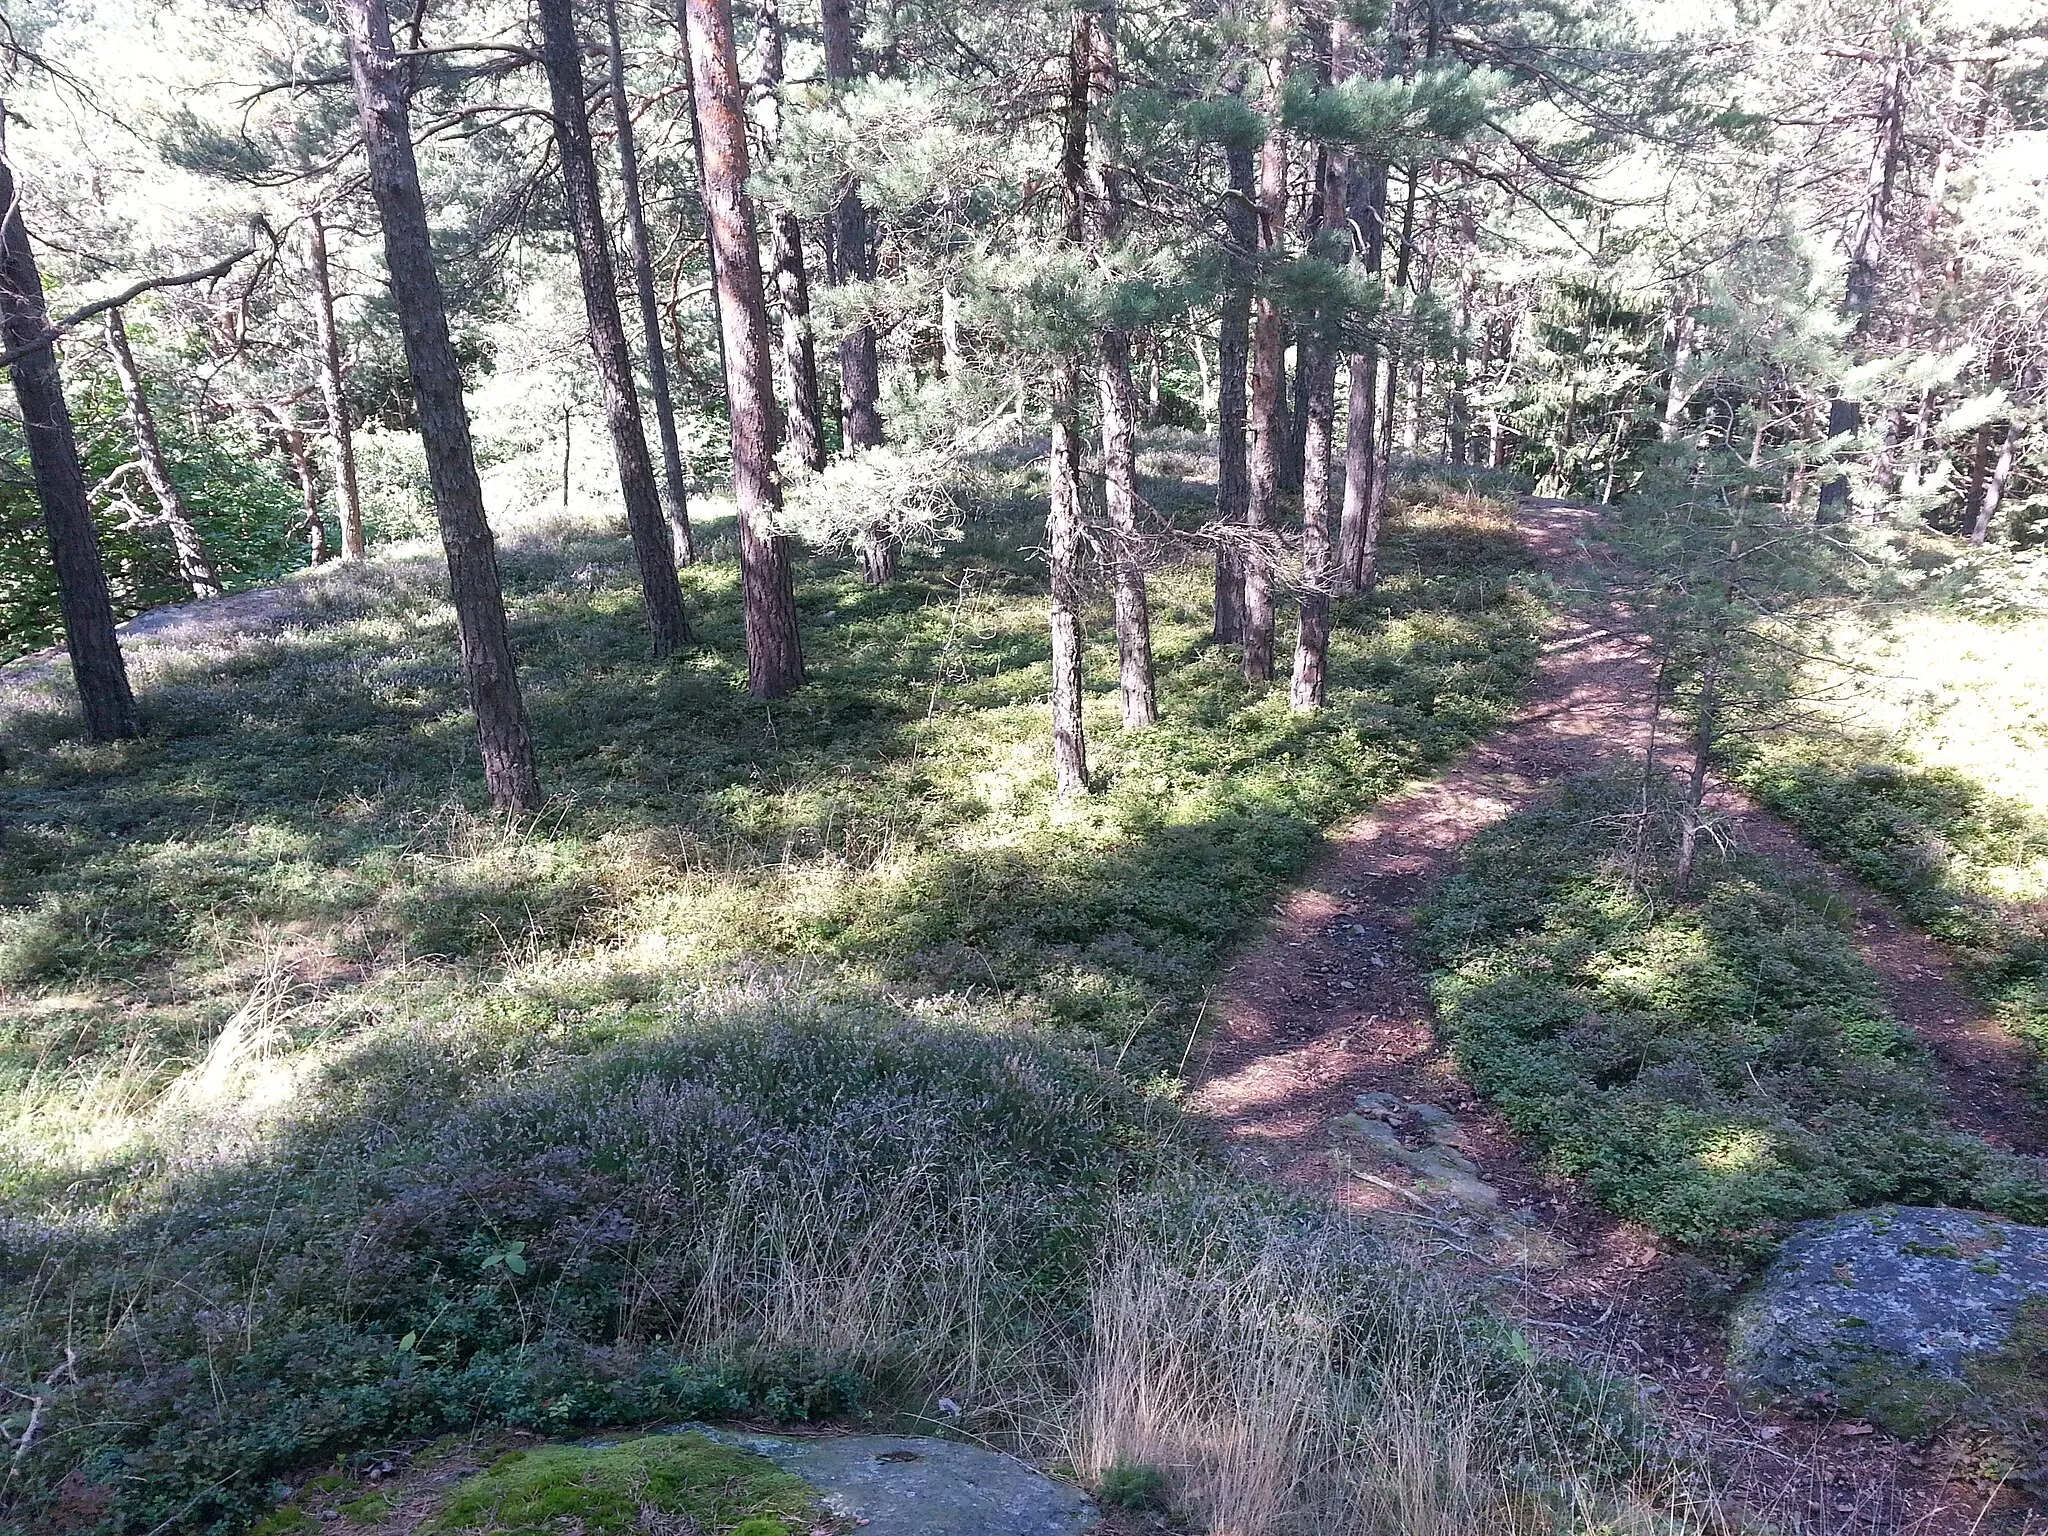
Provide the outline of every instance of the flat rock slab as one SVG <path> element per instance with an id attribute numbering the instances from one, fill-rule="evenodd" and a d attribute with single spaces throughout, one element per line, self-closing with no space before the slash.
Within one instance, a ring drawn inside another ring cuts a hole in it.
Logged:
<path id="1" fill-rule="evenodd" d="M 1856 1414 L 1910 1438 L 1922 1438 L 1959 1413 L 1969 1417 L 1981 1398 L 2003 1394 L 2038 1345 L 2035 1336 L 2048 1321 L 2048 1230 L 1954 1209 L 1888 1206 L 1805 1223 L 1794 1234 L 1734 1319 L 1729 1368 L 1736 1385 L 1758 1400 L 1791 1408 Z"/>
<path id="2" fill-rule="evenodd" d="M 1098 1511 L 1082 1494 L 1013 1458 L 976 1447 L 933 1438 L 862 1435 L 794 1437 L 748 1434 L 689 1424 L 687 1430 L 768 1458 L 821 1491 L 832 1512 L 857 1522 L 862 1536 L 1077 1536 L 1095 1526 Z"/>

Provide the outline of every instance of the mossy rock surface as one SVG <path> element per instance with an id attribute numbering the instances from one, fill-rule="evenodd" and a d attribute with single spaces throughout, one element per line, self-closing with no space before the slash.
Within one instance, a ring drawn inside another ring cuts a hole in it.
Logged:
<path id="1" fill-rule="evenodd" d="M 1804 1223 L 1736 1314 L 1729 1363 L 1731 1378 L 1751 1399 L 1797 1411 L 1841 1413 L 1861 1417 L 1907 1439 L 1924 1439 L 1959 1421 L 2029 1441 L 2048 1401 L 2042 1346 L 2048 1339 L 2048 1230 L 1971 1212 L 1942 1208 L 1890 1206 Z"/>
<path id="2" fill-rule="evenodd" d="M 486 1533 L 490 1536 L 626 1536 L 671 1522 L 717 1536 L 791 1536 L 834 1525 L 815 1488 L 762 1456 L 697 1434 L 641 1437 L 610 1446 L 554 1445 L 510 1452 L 454 1489 L 426 1528 L 432 1533 Z"/>

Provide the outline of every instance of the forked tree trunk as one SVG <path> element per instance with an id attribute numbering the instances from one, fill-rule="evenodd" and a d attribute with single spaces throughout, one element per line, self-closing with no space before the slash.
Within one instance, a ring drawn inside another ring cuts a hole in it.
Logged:
<path id="1" fill-rule="evenodd" d="M 664 501 L 675 557 L 684 565 L 695 563 L 694 536 L 688 512 L 687 480 L 682 462 L 676 416 L 661 325 L 653 264 L 640 183 L 636 133 L 628 91 L 623 47 L 616 0 L 605 0 L 609 92 L 614 122 L 630 253 L 658 437 L 662 449 Z"/>
<path id="2" fill-rule="evenodd" d="M 19 357 L 10 368 L 55 573 L 67 647 L 88 736 L 101 743 L 138 735 L 136 711 L 116 633 L 111 600 L 55 347 L 45 344 Z M 9 351 L 46 338 L 49 326 L 41 279 L 22 213 L 10 163 L 0 157 L 0 339 Z"/>
<path id="3" fill-rule="evenodd" d="M 1251 442 L 1248 467 L 1249 488 L 1246 523 L 1254 533 L 1271 528 L 1276 506 L 1286 425 L 1283 319 L 1277 300 L 1267 295 L 1255 295 L 1251 369 Z M 1259 159 L 1259 244 L 1263 252 L 1276 253 L 1284 243 L 1287 196 L 1286 146 L 1279 111 L 1291 54 L 1292 14 L 1290 0 L 1271 0 L 1268 15 L 1270 38 L 1265 109 L 1270 126 Z M 1243 672 L 1249 682 L 1270 682 L 1274 673 L 1273 574 L 1268 556 L 1256 542 L 1248 542 L 1244 578 Z"/>
<path id="4" fill-rule="evenodd" d="M 310 216 L 310 261 L 315 293 L 314 313 L 319 357 L 320 383 L 327 421 L 327 432 L 333 457 L 336 495 L 342 538 L 342 558 L 353 561 L 365 557 L 366 545 L 351 418 L 347 401 L 335 312 L 330 261 L 324 216 L 317 208 Z"/>
<path id="5" fill-rule="evenodd" d="M 315 566 L 325 564 L 332 556 L 323 515 L 317 472 L 305 432 L 293 425 L 279 430 L 279 444 L 292 465 L 295 481 L 300 490 L 302 505 L 302 531 L 308 542 L 310 563 Z"/>
<path id="6" fill-rule="evenodd" d="M 1980 546 L 1986 543 L 2002 505 L 2014 462 L 2021 431 L 2019 423 L 2009 420 L 2004 427 L 1998 453 L 1980 487 L 1975 515 L 1970 530 L 1970 542 Z"/>
<path id="7" fill-rule="evenodd" d="M 1157 723 L 1147 584 L 1139 535 L 1135 435 L 1138 407 L 1131 366 L 1132 342 L 1129 332 L 1112 326 L 1099 335 L 1098 389 L 1105 498 L 1113 539 L 1114 613 L 1119 652 L 1123 723 L 1128 730 Z M 1111 101 L 1120 88 L 1116 10 L 1108 3 L 1091 20 L 1091 94 L 1097 121 L 1107 120 Z M 1091 235 L 1098 248 L 1106 251 L 1121 232 L 1123 187 L 1111 144 L 1092 158 Z"/>
<path id="8" fill-rule="evenodd" d="M 1246 149 L 1225 150 L 1229 189 L 1223 204 L 1230 276 L 1220 304 L 1216 400 L 1218 455 L 1216 521 L 1227 529 L 1244 524 L 1249 500 L 1246 391 L 1252 297 L 1252 255 L 1257 246 L 1258 224 L 1252 155 Z M 1213 622 L 1213 637 L 1218 644 L 1232 644 L 1242 639 L 1244 578 L 1242 565 L 1227 533 L 1216 547 Z"/>
<path id="9" fill-rule="evenodd" d="M 334 0 L 347 32 L 349 64 L 369 168 L 370 186 L 380 216 L 393 303 L 398 315 L 448 568 L 465 678 L 476 719 L 486 779 L 494 806 L 509 810 L 535 810 L 541 798 L 533 747 L 512 655 L 493 535 L 486 519 L 457 358 L 452 342 L 413 147 L 407 97 L 382 0 Z"/>
<path id="10" fill-rule="evenodd" d="M 158 503 L 170 536 L 181 577 L 196 599 L 220 597 L 223 590 L 217 571 L 188 507 L 171 474 L 144 385 L 129 344 L 122 310 L 118 306 L 104 312 L 105 332 L 144 479 Z"/>
<path id="11" fill-rule="evenodd" d="M 827 463 L 822 406 L 810 318 L 808 280 L 799 221 L 788 209 L 769 210 L 773 281 L 780 317 L 780 352 L 787 399 L 785 426 L 787 439 L 800 461 L 813 471 L 821 471 Z M 777 0 L 759 0 L 756 37 L 757 83 L 761 89 L 759 104 L 763 140 L 772 155 L 780 140 L 780 94 L 785 72 L 784 41 Z"/>
<path id="12" fill-rule="evenodd" d="M 714 251 L 724 349 L 735 492 L 740 514 L 742 584 L 750 692 L 765 698 L 781 697 L 803 684 L 804 670 L 788 538 L 774 527 L 782 505 L 775 465 L 773 368 L 754 211 L 748 190 L 749 156 L 730 0 L 686 0 L 685 10 L 694 84 L 693 102 L 703 160 L 702 196 Z"/>
<path id="13" fill-rule="evenodd" d="M 571 0 L 537 0 L 543 61 L 549 81 L 555 141 L 562 164 L 562 180 L 602 406 L 609 432 L 656 659 L 670 657 L 691 639 L 690 628 L 676 572 L 676 552 L 647 445 L 617 293 L 617 284 L 586 109 L 581 45 L 575 29 Z"/>
<path id="14" fill-rule="evenodd" d="M 841 381 L 840 403 L 844 446 L 854 452 L 879 445 L 885 440 L 879 408 L 879 354 L 874 328 L 863 323 L 842 338 L 838 350 Z M 875 271 L 868 215 L 856 186 L 843 187 L 832 211 L 833 282 L 843 284 L 874 279 Z M 827 82 L 836 88 L 853 83 L 857 72 L 852 0 L 821 0 L 821 37 Z M 879 521 L 868 529 L 862 548 L 863 577 L 871 584 L 883 584 L 897 577 L 900 553 L 892 530 Z"/>

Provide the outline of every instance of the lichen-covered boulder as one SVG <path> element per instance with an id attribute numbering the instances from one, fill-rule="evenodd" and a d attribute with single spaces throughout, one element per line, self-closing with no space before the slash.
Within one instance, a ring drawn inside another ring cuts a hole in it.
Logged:
<path id="1" fill-rule="evenodd" d="M 1959 1417 L 2023 1439 L 2034 1438 L 2048 1392 L 2048 1230 L 1954 1209 L 1888 1206 L 1802 1224 L 1735 1316 L 1729 1364 L 1731 1379 L 1753 1400 L 1798 1411 L 1836 1412 L 1861 1417 L 1905 1438 L 1923 1439 Z"/>

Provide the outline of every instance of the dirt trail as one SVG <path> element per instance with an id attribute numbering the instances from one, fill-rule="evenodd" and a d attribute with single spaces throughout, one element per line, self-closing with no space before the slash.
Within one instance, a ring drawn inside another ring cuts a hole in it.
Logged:
<path id="1" fill-rule="evenodd" d="M 1595 1208 L 1564 1181 L 1542 1174 L 1502 1120 L 1471 1091 L 1436 1038 L 1422 971 L 1405 938 L 1416 902 L 1476 832 L 1527 805 L 1562 777 L 1645 749 L 1651 718 L 1653 668 L 1618 614 L 1574 614 L 1555 625 L 1521 715 L 1435 781 L 1409 789 L 1333 835 L 1321 863 L 1225 970 L 1210 1008 L 1217 1021 L 1193 1103 L 1247 1169 L 1385 1220 L 1430 1258 L 1493 1286 L 1554 1348 L 1646 1380 L 1679 1426 L 1710 1454 L 1731 1505 L 1814 1532 L 1969 1531 L 1980 1500 L 1944 1485 L 1911 1450 L 1878 1434 L 1751 1415 L 1735 1402 L 1723 1379 L 1719 1332 L 1688 1299 L 1688 1265 L 1647 1231 Z M 1715 785 L 1712 804 L 1731 836 L 1823 879 L 1858 916 L 1859 946 L 1885 983 L 1893 1010 L 1930 1041 L 1953 1100 L 1953 1123 L 2020 1151 L 2042 1150 L 2024 1090 L 2025 1054 L 1958 984 L 1941 952 L 1872 893 L 1824 866 L 1782 825 L 1725 785 Z M 1534 498 L 1523 502 L 1517 526 L 1547 570 L 1562 577 L 1577 567 L 1588 507 Z"/>

